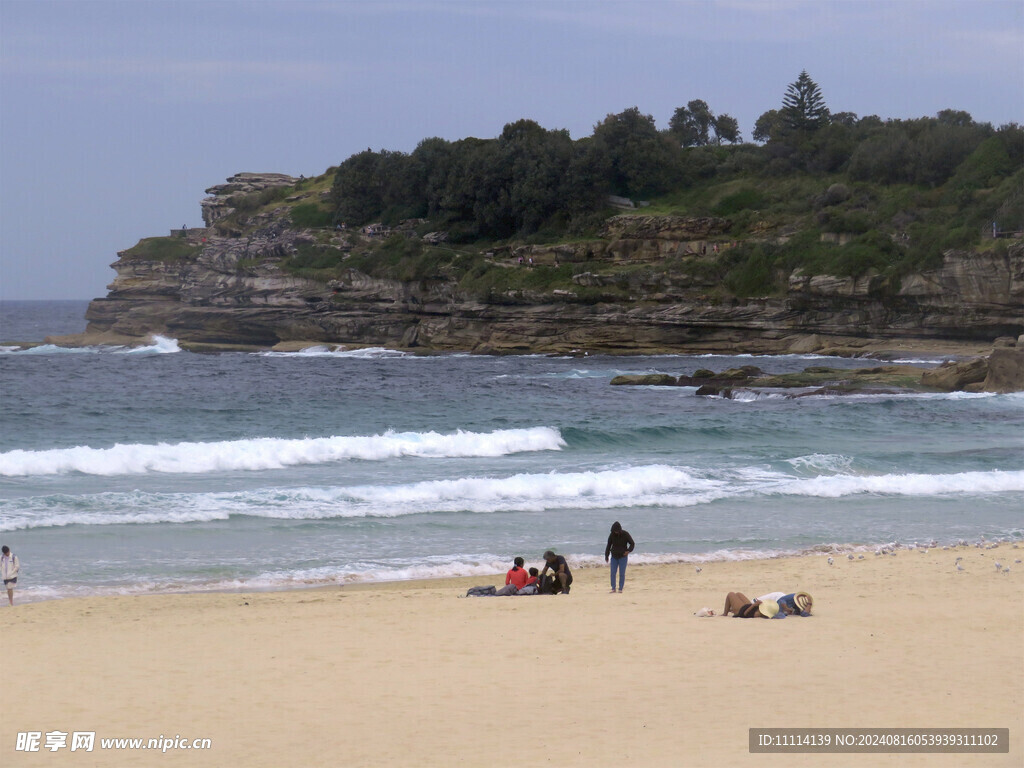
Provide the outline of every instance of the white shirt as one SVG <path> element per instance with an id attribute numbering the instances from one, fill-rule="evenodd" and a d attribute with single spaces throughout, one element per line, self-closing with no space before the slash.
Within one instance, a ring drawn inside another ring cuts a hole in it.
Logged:
<path id="1" fill-rule="evenodd" d="M 0 556 L 0 576 L 3 580 L 7 580 L 16 578 L 20 567 L 20 563 L 16 555 L 13 554 Z"/>

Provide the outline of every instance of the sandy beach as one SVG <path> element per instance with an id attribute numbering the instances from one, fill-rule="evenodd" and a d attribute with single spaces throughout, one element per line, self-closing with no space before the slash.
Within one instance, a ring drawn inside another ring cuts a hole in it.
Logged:
<path id="1" fill-rule="evenodd" d="M 1023 550 L 1004 544 L 994 551 L 968 547 L 854 559 L 821 556 L 704 564 L 699 575 L 692 564 L 631 566 L 625 594 L 609 594 L 605 569 L 578 569 L 570 596 L 458 599 L 470 585 L 504 582 L 497 576 L 248 594 L 193 594 L 67 599 L 2 609 L 5 716 L 0 741 L 4 764 L 317 766 L 590 765 L 619 760 L 643 766 L 802 765 L 1021 765 L 1024 728 L 1024 613 L 1012 608 L 1021 584 Z M 1010 728 L 1009 754 L 748 754 L 750 727 L 961 727 Z M 740 590 L 751 596 L 774 590 L 807 589 L 815 598 L 815 617 L 769 621 L 694 617 L 703 605 L 720 610 L 726 591 Z M 96 732 L 95 751 L 15 752 L 18 732 Z M 210 739 L 210 748 L 162 752 L 99 748 L 101 737 Z M 996 560 L 1010 566 L 1011 574 L 997 573 Z"/>

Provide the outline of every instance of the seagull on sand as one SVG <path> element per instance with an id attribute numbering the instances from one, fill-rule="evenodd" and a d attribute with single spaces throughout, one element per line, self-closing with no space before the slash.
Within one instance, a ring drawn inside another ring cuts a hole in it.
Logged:
<path id="1" fill-rule="evenodd" d="M 851 561 L 854 560 L 854 556 L 853 554 L 849 554 L 847 559 Z"/>
<path id="2" fill-rule="evenodd" d="M 695 569 L 696 573 L 698 574 L 702 572 L 702 568 L 698 566 Z"/>
<path id="3" fill-rule="evenodd" d="M 959 562 L 957 563 L 956 564 L 956 569 L 958 572 L 962 572 L 965 570 Z"/>
<path id="4" fill-rule="evenodd" d="M 832 557 L 828 557 L 827 561 L 830 566 L 833 565 L 834 561 Z"/>
<path id="5" fill-rule="evenodd" d="M 995 567 L 997 571 L 1000 571 L 1002 568 L 1002 564 L 999 562 L 995 562 Z"/>

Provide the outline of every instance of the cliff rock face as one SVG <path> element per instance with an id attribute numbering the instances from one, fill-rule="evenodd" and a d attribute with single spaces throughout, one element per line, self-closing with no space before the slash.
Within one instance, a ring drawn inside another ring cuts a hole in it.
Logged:
<path id="1" fill-rule="evenodd" d="M 89 332 L 142 337 L 159 332 L 193 344 L 270 346 L 291 341 L 488 352 L 607 352 L 712 351 L 784 352 L 815 339 L 814 349 L 857 344 L 857 339 L 990 341 L 997 337 L 1024 333 L 1024 243 L 1015 242 L 1004 255 L 949 250 L 940 268 L 904 279 L 898 291 L 891 290 L 877 274 L 856 279 L 793 273 L 786 297 L 721 300 L 698 268 L 659 271 L 642 268 L 670 257 L 714 258 L 706 239 L 721 238 L 730 223 L 721 219 L 616 215 L 607 221 L 600 240 L 568 245 L 524 246 L 499 255 L 511 269 L 520 259 L 542 263 L 630 264 L 638 267 L 618 277 L 580 269 L 572 280 L 580 288 L 615 282 L 624 295 L 613 301 L 589 303 L 567 290 L 482 300 L 458 293 L 455 284 L 442 279 L 407 283 L 376 279 L 351 268 L 329 284 L 288 274 L 280 265 L 283 258 L 315 240 L 315 233 L 291 228 L 283 218 L 287 210 L 252 221 L 241 236 L 223 235 L 211 225 L 230 212 L 232 196 L 296 182 L 278 174 L 241 174 L 212 189 L 201 205 L 208 228 L 184 233 L 192 256 L 162 260 L 121 253 L 107 297 L 94 300 L 88 309 Z M 340 245 L 342 233 L 331 233 Z"/>
<path id="2" fill-rule="evenodd" d="M 259 192 L 274 187 L 295 185 L 297 179 L 284 174 L 270 173 L 240 173 L 229 178 L 226 184 L 217 185 L 206 190 L 208 197 L 201 201 L 202 216 L 207 227 L 235 211 L 231 204 L 233 196 Z"/>

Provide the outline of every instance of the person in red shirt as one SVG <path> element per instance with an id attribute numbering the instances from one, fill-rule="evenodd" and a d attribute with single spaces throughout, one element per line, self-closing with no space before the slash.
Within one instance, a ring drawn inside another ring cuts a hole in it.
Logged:
<path id="1" fill-rule="evenodd" d="M 515 557 L 513 568 L 508 571 L 506 577 L 505 585 L 514 584 L 517 589 L 521 589 L 527 584 L 530 577 L 524 567 L 524 559 L 521 557 Z"/>

